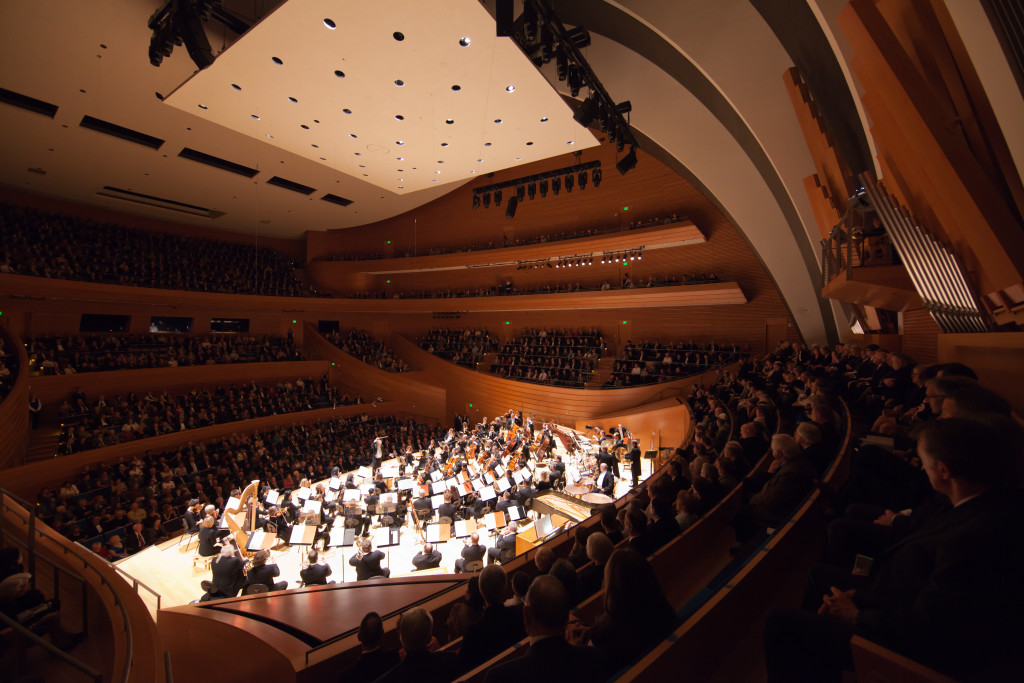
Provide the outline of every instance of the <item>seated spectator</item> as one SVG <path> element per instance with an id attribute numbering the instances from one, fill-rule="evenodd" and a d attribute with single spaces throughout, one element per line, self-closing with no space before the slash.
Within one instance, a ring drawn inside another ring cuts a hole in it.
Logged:
<path id="1" fill-rule="evenodd" d="M 604 578 L 605 566 L 614 549 L 613 545 L 608 536 L 601 532 L 595 532 L 588 537 L 587 544 L 587 555 L 593 564 L 587 564 L 579 570 L 578 580 L 579 596 L 580 600 L 584 600 L 600 590 Z"/>
<path id="2" fill-rule="evenodd" d="M 505 606 L 510 607 L 520 607 L 524 604 L 525 596 L 531 582 L 531 577 L 522 570 L 517 570 L 512 574 L 510 582 L 511 584 L 513 595 L 504 602 Z"/>
<path id="3" fill-rule="evenodd" d="M 522 619 L 522 613 L 519 608 L 504 606 L 507 579 L 504 569 L 497 565 L 492 565 L 480 571 L 479 586 L 484 603 L 484 609 L 481 617 L 470 625 L 463 635 L 463 643 L 459 653 L 459 663 L 462 670 L 469 670 L 489 659 L 525 636 Z"/>
<path id="4" fill-rule="evenodd" d="M 375 680 L 378 683 L 405 683 L 409 681 L 420 683 L 447 683 L 457 675 L 459 666 L 457 653 L 444 651 L 432 652 L 427 650 L 433 638 L 433 620 L 431 614 L 422 607 L 415 607 L 402 613 L 399 623 L 399 635 L 405 655 L 403 660 Z"/>
<path id="5" fill-rule="evenodd" d="M 537 551 L 534 557 L 534 564 L 538 574 L 544 574 L 548 573 L 556 558 L 554 551 L 549 547 L 542 545 Z"/>
<path id="6" fill-rule="evenodd" d="M 699 507 L 698 501 L 690 491 L 680 491 L 677 496 L 674 507 L 676 513 L 675 520 L 681 532 L 684 531 L 697 521 L 700 517 L 697 511 Z"/>
<path id="7" fill-rule="evenodd" d="M 522 683 L 527 680 L 536 683 L 563 683 L 570 680 L 595 681 L 605 679 L 608 670 L 603 667 L 603 654 L 592 648 L 583 648 L 570 645 L 565 639 L 565 634 L 570 608 L 564 586 L 553 576 L 539 576 L 530 586 L 523 608 L 523 619 L 526 632 L 530 639 L 530 646 L 524 655 L 496 665 L 487 671 L 484 683 Z"/>
<path id="8" fill-rule="evenodd" d="M 580 593 L 578 583 L 578 575 L 576 570 L 570 561 L 564 558 L 559 558 L 552 566 L 549 573 L 560 581 L 566 590 L 567 595 L 567 599 L 570 605 L 574 606 L 578 604 L 580 600 Z"/>
<path id="9" fill-rule="evenodd" d="M 816 567 L 811 571 L 804 604 L 806 611 L 778 610 L 769 614 L 764 631 L 768 681 L 838 681 L 842 669 L 851 667 L 850 636 L 859 635 L 952 677 L 973 680 L 1012 680 L 1019 671 L 1018 644 L 1024 634 L 1024 627 L 1016 616 L 1024 607 L 1024 596 L 1017 580 L 1024 565 L 1024 544 L 1021 537 L 1024 507 L 1016 479 L 1006 480 L 1008 461 L 1018 457 L 1019 443 L 1013 445 L 988 425 L 960 417 L 936 420 L 920 436 L 918 450 L 932 487 L 949 498 L 953 506 L 898 544 L 881 553 L 854 575 L 846 568 Z"/>
<path id="10" fill-rule="evenodd" d="M 466 592 L 462 600 L 456 602 L 449 614 L 447 625 L 448 635 L 451 640 L 461 637 L 465 634 L 470 625 L 482 617 L 484 609 L 484 600 L 479 587 L 479 575 L 472 575 L 467 583 Z"/>
<path id="11" fill-rule="evenodd" d="M 384 633 L 383 620 L 377 612 L 368 612 L 361 621 L 357 635 L 360 645 L 360 655 L 351 665 L 342 671 L 338 679 L 340 681 L 372 681 L 401 662 L 398 650 L 380 648 Z"/>
<path id="12" fill-rule="evenodd" d="M 813 488 L 816 475 L 812 464 L 806 460 L 795 440 L 789 435 L 777 434 L 772 437 L 772 449 L 773 461 L 769 468 L 771 476 L 761 489 L 737 515 L 734 522 L 737 540 L 743 544 L 753 538 L 759 528 L 778 527 L 790 515 Z"/>
<path id="13" fill-rule="evenodd" d="M 625 537 L 623 528 L 617 517 L 617 510 L 614 504 L 608 504 L 601 507 L 600 512 L 600 521 L 601 529 L 615 545 L 622 541 Z"/>

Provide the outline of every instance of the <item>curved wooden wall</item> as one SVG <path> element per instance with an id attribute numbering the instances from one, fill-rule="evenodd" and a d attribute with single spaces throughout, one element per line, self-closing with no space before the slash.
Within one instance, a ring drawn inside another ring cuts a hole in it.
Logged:
<path id="1" fill-rule="evenodd" d="M 404 412 L 414 417 L 438 420 L 444 420 L 445 388 L 427 383 L 422 372 L 389 373 L 365 363 L 335 346 L 322 337 L 311 325 L 307 324 L 305 331 L 305 348 L 309 354 L 316 354 L 330 361 L 332 377 L 337 383 L 352 388 L 368 403 L 378 397 L 401 405 Z"/>
<path id="2" fill-rule="evenodd" d="M 514 409 L 535 415 L 537 420 L 550 421 L 565 425 L 575 425 L 578 421 L 629 409 L 673 394 L 684 395 L 700 376 L 682 379 L 667 383 L 608 390 L 593 390 L 573 389 L 519 382 L 482 372 L 467 369 L 428 353 L 400 335 L 395 335 L 390 342 L 393 349 L 414 367 L 422 368 L 427 381 L 446 388 L 446 419 L 452 418 L 456 413 L 465 415 L 474 422 Z"/>
<path id="3" fill-rule="evenodd" d="M 0 424 L 3 430 L 3 437 L 0 441 L 0 469 L 14 466 L 23 462 L 29 435 L 29 418 L 28 407 L 30 395 L 29 393 L 28 360 L 24 345 L 5 327 L 0 327 L 0 335 L 4 340 L 5 347 L 10 354 L 18 358 L 18 366 L 16 378 L 10 392 L 0 403 Z"/>

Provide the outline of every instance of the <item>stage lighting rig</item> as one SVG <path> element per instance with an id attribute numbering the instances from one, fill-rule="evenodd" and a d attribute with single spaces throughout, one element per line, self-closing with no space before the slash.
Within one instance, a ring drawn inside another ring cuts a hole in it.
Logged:
<path id="1" fill-rule="evenodd" d="M 175 47 L 184 44 L 191 58 L 199 69 L 204 69 L 212 64 L 215 59 L 203 25 L 212 18 L 239 36 L 248 31 L 251 25 L 223 8 L 220 0 L 168 0 L 165 5 L 154 13 L 148 21 L 148 27 L 152 32 L 148 53 L 150 62 L 154 66 L 160 66 L 164 58 L 169 57 Z"/>

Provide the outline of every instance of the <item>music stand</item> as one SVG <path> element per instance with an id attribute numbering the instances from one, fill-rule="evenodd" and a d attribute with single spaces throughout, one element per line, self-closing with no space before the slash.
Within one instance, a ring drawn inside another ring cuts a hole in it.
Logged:
<path id="1" fill-rule="evenodd" d="M 328 484 L 328 489 L 335 491 L 341 489 L 343 485 L 343 480 L 339 477 L 332 477 Z"/>
<path id="2" fill-rule="evenodd" d="M 464 538 L 469 536 L 477 530 L 477 525 L 476 520 L 471 519 L 469 520 L 458 520 L 454 522 L 455 528 L 455 538 Z"/>
<path id="3" fill-rule="evenodd" d="M 276 543 L 276 534 L 269 534 L 262 530 L 255 530 L 248 535 L 246 545 L 246 550 L 252 552 L 271 548 Z"/>
<path id="4" fill-rule="evenodd" d="M 525 519 L 526 515 L 523 507 L 519 505 L 512 505 L 506 509 L 506 513 L 507 512 L 511 521 L 517 521 Z"/>
<path id="5" fill-rule="evenodd" d="M 429 542 L 434 544 L 447 542 L 451 537 L 451 524 L 443 524 L 435 523 L 427 525 L 426 540 Z"/>
<path id="6" fill-rule="evenodd" d="M 273 489 L 269 489 L 264 499 L 267 504 L 273 506 L 278 506 L 283 496 L 283 494 Z"/>

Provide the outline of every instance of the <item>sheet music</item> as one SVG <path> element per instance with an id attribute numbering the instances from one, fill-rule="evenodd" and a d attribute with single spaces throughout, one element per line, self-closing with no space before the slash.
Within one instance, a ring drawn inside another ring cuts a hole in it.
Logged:
<path id="1" fill-rule="evenodd" d="M 496 480 L 499 492 L 504 492 L 510 489 L 512 485 L 507 477 L 502 477 Z"/>
<path id="2" fill-rule="evenodd" d="M 397 487 L 399 491 L 413 490 L 416 481 L 412 478 L 402 478 L 397 480 Z"/>
<path id="3" fill-rule="evenodd" d="M 265 534 L 264 530 L 256 530 L 251 533 L 247 539 L 246 548 L 249 551 L 257 551 L 262 549 L 262 545 Z"/>
<path id="4" fill-rule="evenodd" d="M 396 492 L 382 493 L 379 498 L 379 505 L 384 504 L 390 504 L 397 505 L 398 501 L 398 493 Z"/>
<path id="5" fill-rule="evenodd" d="M 335 490 L 326 490 L 324 497 L 325 502 L 329 502 L 336 501 L 338 498 L 339 493 Z"/>
<path id="6" fill-rule="evenodd" d="M 310 491 L 309 487 L 302 487 L 294 490 L 294 495 L 297 499 L 302 500 L 308 499 L 310 495 Z"/>
<path id="7" fill-rule="evenodd" d="M 372 480 L 373 476 L 372 471 L 369 466 L 360 466 L 357 470 L 355 474 L 365 480 Z"/>
<path id="8" fill-rule="evenodd" d="M 433 470 L 429 476 L 432 482 L 437 482 L 443 478 L 443 474 L 438 470 Z"/>
<path id="9" fill-rule="evenodd" d="M 228 500 L 225 505 L 225 510 L 230 509 L 238 509 L 240 502 L 237 497 L 231 496 Z"/>
<path id="10" fill-rule="evenodd" d="M 570 482 L 574 484 L 578 482 L 581 477 L 579 472 L 577 468 L 573 465 L 569 464 L 570 465 L 566 465 L 566 474 Z"/>
<path id="11" fill-rule="evenodd" d="M 484 488 L 487 485 L 480 478 L 476 478 L 470 482 L 474 490 L 478 491 Z"/>
<path id="12" fill-rule="evenodd" d="M 477 527 L 476 521 L 471 519 L 472 520 L 459 520 L 455 521 L 455 538 L 462 538 L 470 536 L 472 533 L 476 531 Z"/>
<path id="13" fill-rule="evenodd" d="M 341 526 L 332 529 L 330 533 L 330 538 L 328 544 L 329 547 L 349 547 L 354 544 L 355 536 L 354 529 L 350 528 L 347 529 Z"/>
<path id="14" fill-rule="evenodd" d="M 444 503 L 444 497 L 443 493 L 441 494 L 434 495 L 430 497 L 432 506 L 435 509 L 439 508 L 440 505 Z"/>
<path id="15" fill-rule="evenodd" d="M 494 468 L 495 472 L 495 474 L 499 477 L 500 477 L 504 476 L 506 472 L 505 468 L 499 465 Z"/>
<path id="16" fill-rule="evenodd" d="M 292 527 L 289 541 L 289 545 L 311 545 L 318 527 L 297 524 Z"/>
<path id="17" fill-rule="evenodd" d="M 382 465 L 379 470 L 384 478 L 394 478 L 399 476 L 400 467 L 395 460 L 395 464 L 389 465 Z"/>
<path id="18" fill-rule="evenodd" d="M 426 536 L 428 542 L 435 543 L 443 543 L 450 539 L 450 525 L 446 524 L 428 524 Z"/>
<path id="19" fill-rule="evenodd" d="M 282 496 L 283 495 L 276 490 L 270 489 L 267 494 L 264 500 L 268 505 L 279 506 Z"/>
<path id="20" fill-rule="evenodd" d="M 369 484 L 361 484 L 358 490 L 364 495 L 370 495 L 376 487 L 371 483 Z"/>
<path id="21" fill-rule="evenodd" d="M 469 477 L 468 473 L 464 470 L 461 470 L 456 477 L 459 483 L 464 483 L 468 481 Z"/>
<path id="22" fill-rule="evenodd" d="M 485 486 L 485 487 L 479 490 L 480 499 L 486 502 L 494 499 L 498 496 L 494 488 L 489 486 Z"/>
<path id="23" fill-rule="evenodd" d="M 458 479 L 454 477 L 446 478 L 444 482 L 446 488 L 450 488 L 456 486 L 458 483 Z"/>
<path id="24" fill-rule="evenodd" d="M 317 500 L 308 499 L 306 500 L 302 510 L 303 513 L 307 513 L 318 514 L 321 512 L 321 501 Z"/>
<path id="25" fill-rule="evenodd" d="M 513 472 L 513 479 L 516 484 L 523 484 L 524 480 L 524 475 L 523 477 L 522 471 L 516 470 L 518 471 Z"/>
<path id="26" fill-rule="evenodd" d="M 443 493 L 447 488 L 444 481 L 435 481 L 430 484 L 430 492 L 433 494 Z"/>
<path id="27" fill-rule="evenodd" d="M 342 487 L 343 483 L 342 479 L 339 477 L 332 477 L 328 484 L 328 488 L 335 491 L 339 490 Z"/>
<path id="28" fill-rule="evenodd" d="M 343 502 L 361 502 L 362 498 L 361 492 L 357 489 L 345 489 L 343 493 Z"/>
<path id="29" fill-rule="evenodd" d="M 486 484 L 493 484 L 495 480 L 495 478 L 489 473 L 491 472 L 485 472 L 483 475 L 483 479 Z"/>
<path id="30" fill-rule="evenodd" d="M 516 521 L 523 519 L 525 517 L 524 510 L 520 506 L 516 505 L 517 506 L 510 506 L 507 511 L 511 520 Z"/>

